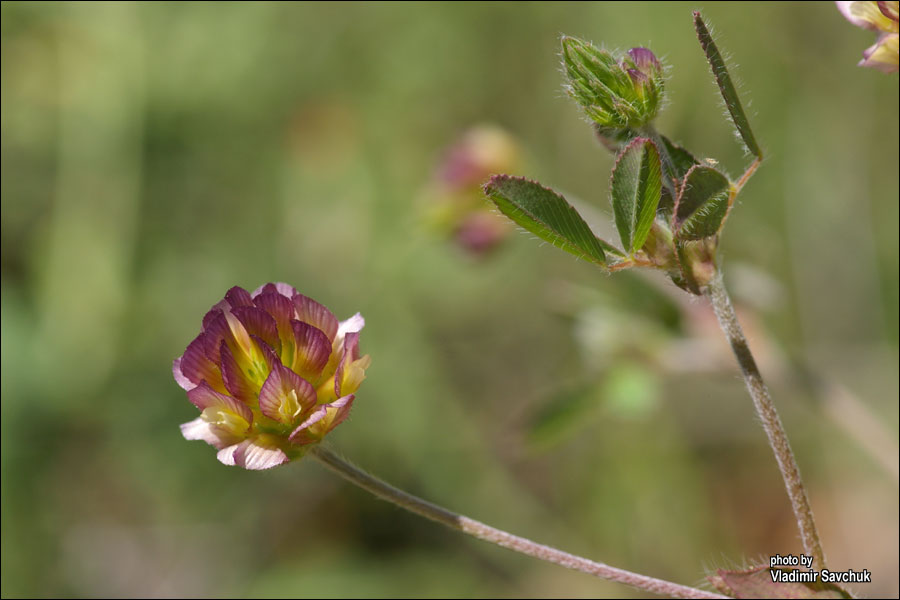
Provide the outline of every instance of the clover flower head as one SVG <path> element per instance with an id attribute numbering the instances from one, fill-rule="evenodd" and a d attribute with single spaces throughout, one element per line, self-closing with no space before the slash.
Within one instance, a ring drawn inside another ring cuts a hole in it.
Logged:
<path id="1" fill-rule="evenodd" d="M 506 220 L 500 218 L 485 204 L 481 189 L 485 180 L 495 173 L 514 171 L 520 168 L 521 162 L 519 145 L 513 137 L 501 127 L 491 124 L 480 124 L 467 129 L 445 152 L 432 179 L 423 191 L 424 209 L 430 227 L 448 237 L 473 257 L 484 257 L 497 248 L 508 236 L 512 228 Z"/>
<path id="2" fill-rule="evenodd" d="M 898 0 L 890 1 L 865 1 L 855 0 L 836 2 L 838 8 L 848 21 L 857 26 L 880 33 L 876 43 L 863 52 L 863 58 L 857 65 L 875 68 L 887 73 L 893 73 L 898 71 L 898 54 L 900 54 L 900 29 L 898 25 L 898 16 L 900 12 Z"/>
<path id="3" fill-rule="evenodd" d="M 284 283 L 269 283 L 251 293 L 235 286 L 204 316 L 201 332 L 173 364 L 174 378 L 201 413 L 199 417 L 181 426 L 182 435 L 189 440 L 202 440 L 219 449 L 218 458 L 222 463 L 255 470 L 270 468 L 300 457 L 310 445 L 320 442 L 325 435 L 347 418 L 357 390 L 371 361 L 369 355 L 359 356 L 359 334 L 365 323 L 359 312 L 341 323 L 327 308 Z"/>

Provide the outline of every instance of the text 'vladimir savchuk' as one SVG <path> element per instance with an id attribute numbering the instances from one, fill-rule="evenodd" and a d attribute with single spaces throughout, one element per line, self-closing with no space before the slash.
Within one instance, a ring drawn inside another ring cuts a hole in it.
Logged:
<path id="1" fill-rule="evenodd" d="M 783 556 L 777 554 L 770 557 L 770 571 L 773 582 L 782 583 L 812 583 L 816 582 L 829 583 L 871 583 L 871 572 L 866 569 L 859 571 L 851 569 L 844 571 L 833 571 L 826 569 L 819 571 L 811 570 L 813 560 L 811 556 L 801 554 L 799 557 L 790 554 Z M 799 566 L 810 570 L 805 570 L 790 568 Z M 789 567 L 784 569 L 780 567 Z"/>

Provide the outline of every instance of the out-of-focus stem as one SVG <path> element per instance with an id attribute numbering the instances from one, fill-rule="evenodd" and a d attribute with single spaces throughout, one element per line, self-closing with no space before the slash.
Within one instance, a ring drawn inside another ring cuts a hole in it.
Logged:
<path id="1" fill-rule="evenodd" d="M 785 484 L 799 528 L 804 549 L 807 555 L 812 556 L 818 569 L 825 568 L 825 558 L 811 509 L 798 467 L 779 416 L 747 342 L 719 272 L 706 287 L 704 293 L 709 298 L 720 325 L 730 344 L 775 456 Z"/>
<path id="2" fill-rule="evenodd" d="M 321 446 L 315 446 L 309 453 L 324 465 L 352 483 L 381 498 L 409 511 L 477 538 L 541 560 L 668 597 L 710 599 L 728 597 L 620 569 L 561 551 L 503 531 L 462 515 L 457 514 L 405 492 L 369 474 L 346 461 L 331 451 Z"/>

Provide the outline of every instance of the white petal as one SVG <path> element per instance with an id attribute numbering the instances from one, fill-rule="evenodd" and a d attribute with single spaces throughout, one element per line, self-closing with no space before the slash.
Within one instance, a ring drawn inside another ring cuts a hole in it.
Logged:
<path id="1" fill-rule="evenodd" d="M 236 444 L 234 445 L 228 446 L 222 449 L 217 453 L 217 457 L 220 462 L 225 465 L 230 466 L 234 466 L 235 464 L 234 454 L 240 444 Z"/>
<path id="2" fill-rule="evenodd" d="M 189 391 L 196 387 L 196 384 L 189 380 L 183 373 L 181 369 L 181 361 L 182 357 L 179 357 L 174 360 L 172 369 L 174 378 L 179 385 L 180 386 L 187 391 Z"/>
<path id="3" fill-rule="evenodd" d="M 186 440 L 201 440 L 218 448 L 222 446 L 220 438 L 214 431 L 209 422 L 200 417 L 192 421 L 182 424 L 180 428 L 183 435 Z"/>
<path id="4" fill-rule="evenodd" d="M 358 332 L 362 330 L 365 324 L 365 320 L 360 313 L 357 313 L 346 320 L 339 323 L 338 331 L 336 335 L 336 339 L 342 339 L 348 333 Z"/>
<path id="5" fill-rule="evenodd" d="M 267 436 L 262 435 L 245 441 L 238 445 L 233 454 L 235 464 L 250 470 L 265 470 L 289 462 L 287 455 Z"/>

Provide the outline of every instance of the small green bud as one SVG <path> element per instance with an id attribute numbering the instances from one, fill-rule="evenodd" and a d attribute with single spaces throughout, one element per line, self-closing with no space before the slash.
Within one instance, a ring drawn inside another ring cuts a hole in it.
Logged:
<path id="1" fill-rule="evenodd" d="M 717 271 L 715 256 L 718 242 L 716 236 L 700 240 L 680 242 L 677 246 L 678 259 L 681 264 L 681 272 L 673 276 L 673 282 L 687 291 L 699 295 L 715 276 Z"/>
<path id="2" fill-rule="evenodd" d="M 587 115 L 601 128 L 617 130 L 638 129 L 654 119 L 662 103 L 664 80 L 661 64 L 652 52 L 645 48 L 633 48 L 622 57 L 615 57 L 611 53 L 576 38 L 564 36 L 562 40 L 563 62 L 568 83 L 567 91 L 580 104 Z"/>
<path id="3" fill-rule="evenodd" d="M 679 267 L 675 251 L 674 236 L 665 221 L 657 218 L 652 224 L 648 235 L 642 249 L 654 266 L 658 268 L 670 271 L 677 271 Z"/>

